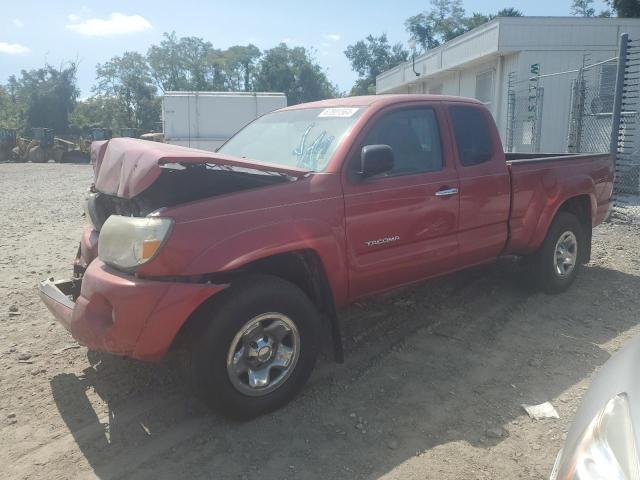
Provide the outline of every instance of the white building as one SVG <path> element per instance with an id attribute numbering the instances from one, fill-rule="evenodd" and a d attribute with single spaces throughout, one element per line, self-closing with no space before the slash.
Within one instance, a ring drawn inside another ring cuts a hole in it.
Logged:
<path id="1" fill-rule="evenodd" d="M 544 94 L 540 135 L 540 151 L 566 151 L 572 81 L 575 77 L 575 71 L 585 64 L 592 64 L 617 56 L 620 35 L 627 32 L 631 38 L 640 40 L 640 19 L 564 17 L 499 17 L 415 58 L 415 65 L 411 60 L 379 75 L 376 80 L 376 93 L 426 93 L 456 95 L 476 98 L 485 103 L 494 116 L 504 142 L 507 137 L 508 84 L 510 71 L 524 89 L 537 70 L 543 75 L 559 72 L 574 72 L 565 74 L 543 77 Z M 615 64 L 600 69 L 601 81 L 615 79 Z M 521 135 L 514 143 L 514 150 L 527 151 L 533 148 L 527 144 L 526 135 Z"/>

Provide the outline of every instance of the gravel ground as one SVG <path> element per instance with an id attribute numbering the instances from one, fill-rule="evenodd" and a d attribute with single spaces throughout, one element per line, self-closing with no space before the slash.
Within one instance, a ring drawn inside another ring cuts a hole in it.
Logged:
<path id="1" fill-rule="evenodd" d="M 0 462 L 7 478 L 99 478 L 334 479 L 343 478 L 426 479 L 545 479 L 592 374 L 625 342 L 639 331 L 637 311 L 640 305 L 640 226 L 603 225 L 594 232 L 593 259 L 567 293 L 554 297 L 532 292 L 523 287 L 517 266 L 508 261 L 446 277 L 352 307 L 341 313 L 346 345 L 346 363 L 337 366 L 325 355 L 304 392 L 284 410 L 246 423 L 231 422 L 209 412 L 191 393 L 176 354 L 156 366 L 88 351 L 77 345 L 37 299 L 36 282 L 44 277 L 69 277 L 82 225 L 81 196 L 91 180 L 91 167 L 74 165 L 1 165 L 0 170 Z M 551 401 L 561 418 L 533 422 L 519 405 Z"/>

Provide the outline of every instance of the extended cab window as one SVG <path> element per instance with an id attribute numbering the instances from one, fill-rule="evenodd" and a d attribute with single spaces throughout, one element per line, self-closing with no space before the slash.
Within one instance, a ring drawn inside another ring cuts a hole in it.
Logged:
<path id="1" fill-rule="evenodd" d="M 491 137 L 487 123 L 486 117 L 481 109 L 473 107 L 460 106 L 450 107 L 450 114 L 453 126 L 459 158 L 462 165 L 467 166 L 476 165 L 487 161 L 491 159 L 493 153 Z"/>
<path id="2" fill-rule="evenodd" d="M 389 113 L 380 118 L 366 136 L 363 146 L 378 144 L 388 145 L 393 149 L 395 159 L 394 168 L 386 175 L 395 175 L 425 172 L 440 170 L 443 164 L 437 119 L 433 110 L 428 108 L 413 108 Z M 358 162 L 353 162 L 358 166 Z"/>

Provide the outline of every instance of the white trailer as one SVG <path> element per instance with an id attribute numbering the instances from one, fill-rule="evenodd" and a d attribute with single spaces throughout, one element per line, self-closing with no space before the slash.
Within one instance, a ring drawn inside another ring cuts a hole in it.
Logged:
<path id="1" fill-rule="evenodd" d="M 257 117 L 274 110 L 287 106 L 287 99 L 284 93 L 258 92 L 212 92 L 177 91 L 164 93 L 162 107 L 163 130 L 165 142 L 172 144 L 205 150 L 214 151 L 229 138 L 245 125 Z"/>

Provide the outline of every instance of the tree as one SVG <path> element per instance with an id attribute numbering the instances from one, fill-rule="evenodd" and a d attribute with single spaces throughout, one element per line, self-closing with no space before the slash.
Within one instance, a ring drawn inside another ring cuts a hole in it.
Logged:
<path id="1" fill-rule="evenodd" d="M 504 8 L 498 11 L 496 15 L 494 16 L 499 17 L 522 17 L 523 13 L 519 10 L 516 9 L 512 7 L 507 7 L 509 8 Z"/>
<path id="2" fill-rule="evenodd" d="M 337 88 L 330 83 L 325 73 L 304 47 L 289 48 L 286 44 L 282 43 L 277 46 L 265 51 L 256 68 L 254 82 L 255 90 L 285 92 L 290 105 L 333 97 L 337 96 Z"/>
<path id="3" fill-rule="evenodd" d="M 400 43 L 390 45 L 385 33 L 377 37 L 370 35 L 352 45 L 348 46 L 344 53 L 351 64 L 353 70 L 358 73 L 359 77 L 351 91 L 351 95 L 375 94 L 375 78 L 381 73 L 407 60 L 409 52 L 404 49 Z"/>
<path id="4" fill-rule="evenodd" d="M 245 46 L 238 45 L 229 47 L 223 54 L 224 62 L 228 85 L 232 90 L 239 91 L 252 91 L 252 79 L 257 62 L 261 55 L 260 49 L 252 44 Z"/>
<path id="5" fill-rule="evenodd" d="M 571 10 L 571 14 L 575 16 L 591 17 L 595 17 L 595 10 L 593 7 L 593 0 L 573 0 Z"/>
<path id="6" fill-rule="evenodd" d="M 120 100 L 116 97 L 96 95 L 81 101 L 78 101 L 73 112 L 70 116 L 70 128 L 73 133 L 78 134 L 86 133 L 92 128 L 101 127 L 106 128 L 117 129 L 129 126 L 129 122 L 126 114 L 121 107 Z"/>
<path id="7" fill-rule="evenodd" d="M 640 2 L 637 0 L 606 0 L 611 6 L 613 10 L 617 13 L 618 17 L 627 18 L 640 18 Z"/>
<path id="8" fill-rule="evenodd" d="M 164 34 L 160 44 L 151 46 L 146 54 L 152 76 L 158 86 L 163 91 L 178 90 L 213 90 L 224 91 L 228 90 L 241 91 L 251 90 L 251 80 L 256 63 L 260 56 L 261 52 L 255 45 L 250 44 L 246 46 L 236 45 L 224 51 L 213 47 L 211 43 L 198 37 L 179 37 L 173 32 Z"/>
<path id="9" fill-rule="evenodd" d="M 497 16 L 522 16 L 522 12 L 512 7 L 502 9 L 495 15 L 490 14 L 474 13 L 468 18 L 460 0 L 431 0 L 432 10 L 422 12 L 408 18 L 405 22 L 405 28 L 410 36 L 410 40 L 420 46 L 422 51 L 431 49 L 489 21 Z"/>
<path id="10" fill-rule="evenodd" d="M 473 13 L 471 17 L 465 18 L 463 23 L 466 30 L 467 31 L 471 30 L 490 21 L 492 17 L 491 15 L 486 15 L 479 13 Z"/>
<path id="11" fill-rule="evenodd" d="M 115 56 L 103 64 L 98 64 L 96 68 L 97 85 L 93 88 L 97 94 L 115 98 L 119 102 L 119 107 L 124 114 L 128 126 L 148 130 L 153 129 L 159 121 L 160 106 L 151 74 L 149 66 L 144 56 L 136 52 L 126 52 L 121 56 Z"/>
<path id="12" fill-rule="evenodd" d="M 0 114 L 1 117 L 5 117 L 5 121 L 27 132 L 30 128 L 37 127 L 51 128 L 58 134 L 68 133 L 69 127 L 69 115 L 72 111 L 79 93 L 76 83 L 76 76 L 77 66 L 75 62 L 70 62 L 57 68 L 47 64 L 42 68 L 28 71 L 23 70 L 19 77 L 11 76 L 5 89 L 6 96 L 2 103 L 8 106 L 9 110 Z M 6 117 L 12 118 L 11 123 Z"/>
<path id="13" fill-rule="evenodd" d="M 20 111 L 15 100 L 9 92 L 8 88 L 4 87 L 0 84 L 0 128 L 6 128 L 17 129 L 21 126 Z"/>
<path id="14" fill-rule="evenodd" d="M 408 18 L 405 22 L 405 28 L 410 35 L 410 39 L 420 45 L 424 51 L 435 47 L 464 33 L 469 29 L 468 24 L 469 20 L 465 16 L 465 12 L 461 0 L 431 0 L 432 7 L 430 11 L 425 11 Z"/>
<path id="15" fill-rule="evenodd" d="M 221 51 L 213 48 L 212 44 L 198 37 L 185 37 L 179 38 L 173 33 L 163 33 L 163 39 L 160 44 L 151 46 L 147 53 L 147 58 L 150 69 L 150 73 L 158 86 L 163 91 L 188 90 L 223 90 L 225 82 L 223 71 L 223 60 Z"/>

